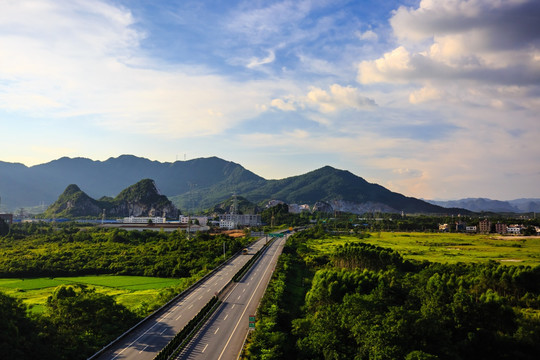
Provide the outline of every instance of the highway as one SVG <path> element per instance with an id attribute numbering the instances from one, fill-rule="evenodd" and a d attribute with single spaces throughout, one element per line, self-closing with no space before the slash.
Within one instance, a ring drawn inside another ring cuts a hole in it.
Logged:
<path id="1" fill-rule="evenodd" d="M 230 360 L 237 359 L 249 330 L 249 316 L 254 315 L 272 274 L 278 258 L 282 251 L 286 238 L 278 238 L 255 263 L 254 265 L 242 280 L 238 282 L 226 297 L 221 305 L 184 349 L 176 359 L 200 360 L 204 359 L 221 360 Z"/>
<path id="2" fill-rule="evenodd" d="M 140 360 L 153 359 L 162 348 L 195 316 L 214 295 L 223 289 L 241 267 L 260 249 L 264 246 L 266 239 L 262 238 L 248 248 L 248 255 L 239 255 L 230 260 L 227 264 L 203 281 L 192 291 L 169 306 L 167 310 L 161 314 L 141 323 L 139 327 L 116 343 L 112 348 L 92 359 L 107 360 L 134 359 Z"/>

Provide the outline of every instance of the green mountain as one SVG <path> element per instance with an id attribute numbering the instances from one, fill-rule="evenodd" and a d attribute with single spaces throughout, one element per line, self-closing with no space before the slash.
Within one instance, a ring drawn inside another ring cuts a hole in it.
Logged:
<path id="1" fill-rule="evenodd" d="M 466 213 L 461 209 L 448 209 L 433 205 L 418 199 L 393 192 L 379 185 L 370 183 L 348 171 L 336 169 L 329 166 L 326 166 L 317 170 L 301 175 L 279 180 L 270 180 L 243 189 L 238 188 L 238 193 L 242 194 L 245 198 L 260 205 L 264 205 L 269 199 L 277 199 L 289 203 L 316 205 L 322 202 L 327 204 L 334 210 L 359 213 L 371 211 L 421 213 L 449 213 L 456 212 Z M 217 193 L 217 190 L 213 189 L 206 193 L 211 194 Z"/>
<path id="2" fill-rule="evenodd" d="M 290 203 L 317 205 L 317 209 L 360 213 L 371 211 L 419 213 L 465 213 L 464 209 L 448 209 L 393 192 L 379 185 L 370 183 L 348 171 L 336 169 L 329 166 L 301 175 L 278 180 L 266 180 L 235 163 L 214 157 L 164 163 L 128 155 L 122 156 L 104 161 L 95 161 L 83 158 L 62 158 L 49 163 L 30 167 L 19 164 L 0 162 L 0 193 L 3 208 L 7 207 L 13 210 L 23 206 L 34 206 L 43 202 L 51 204 L 68 184 L 78 184 L 92 200 L 104 195 L 96 204 L 86 199 L 86 206 L 94 215 L 96 206 L 100 208 L 99 215 L 105 208 L 108 216 L 133 212 L 143 213 L 149 209 L 129 208 L 133 202 L 132 195 L 121 190 L 144 179 L 154 179 L 153 185 L 158 193 L 164 194 L 178 207 L 193 213 L 209 209 L 228 200 L 234 193 L 261 207 L 274 198 Z M 144 189 L 132 190 L 142 196 Z M 69 208 L 66 202 L 60 212 Z M 143 199 L 156 204 L 156 199 Z M 71 199 L 69 204 L 75 203 L 75 199 Z"/>
<path id="3" fill-rule="evenodd" d="M 244 197 L 240 196 L 236 196 L 236 200 L 232 197 L 224 201 L 217 204 L 207 211 L 209 213 L 219 213 L 217 214 L 229 213 L 232 211 L 234 206 L 236 206 L 235 212 L 239 214 L 255 214 L 261 212 L 261 207 L 248 200 Z"/>
<path id="4" fill-rule="evenodd" d="M 102 213 L 103 206 L 100 202 L 91 198 L 76 185 L 74 184 L 70 184 L 52 205 L 48 207 L 48 208 L 42 216 L 46 218 L 68 218 L 91 217 L 97 217 Z"/>
<path id="5" fill-rule="evenodd" d="M 19 208 L 53 203 L 66 187 L 71 184 L 76 184 L 94 199 L 104 196 L 113 197 L 129 186 L 143 179 L 153 179 L 160 192 L 170 197 L 189 193 L 190 189 L 205 189 L 216 185 L 223 193 L 222 200 L 232 195 L 238 183 L 242 188 L 247 184 L 265 180 L 235 163 L 214 157 L 164 163 L 130 155 L 123 155 L 116 158 L 110 158 L 104 161 L 95 161 L 84 158 L 63 158 L 31 167 L 15 163 L 0 162 L 0 196 L 2 200 L 2 209 L 9 209 L 13 211 Z M 213 206 L 214 202 L 205 207 Z"/>
<path id="6" fill-rule="evenodd" d="M 153 180 L 149 179 L 144 179 L 121 191 L 115 198 L 103 197 L 98 200 L 92 199 L 76 185 L 72 184 L 68 186 L 65 190 L 59 197 L 41 216 L 45 218 L 67 218 L 100 217 L 104 210 L 107 217 L 151 216 L 167 216 L 171 218 L 178 218 L 178 210 L 169 200 L 165 195 L 161 195 L 157 189 Z"/>

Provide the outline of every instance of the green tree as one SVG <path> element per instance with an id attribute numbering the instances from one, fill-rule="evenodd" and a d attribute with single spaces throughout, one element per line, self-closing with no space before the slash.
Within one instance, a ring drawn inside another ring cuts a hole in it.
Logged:
<path id="1" fill-rule="evenodd" d="M 112 340 L 121 333 L 136 323 L 138 317 L 123 306 L 116 303 L 112 297 L 103 294 L 99 294 L 83 285 L 59 286 L 47 301 L 46 321 L 53 332 L 51 335 L 58 349 L 59 359 L 84 359 Z"/>
<path id="2" fill-rule="evenodd" d="M 26 316 L 26 308 L 20 300 L 11 297 L 0 292 L 0 346 L 2 359 L 8 360 L 15 359 L 19 360 L 26 359 L 47 358 L 47 351 L 44 351 L 44 347 L 37 335 L 38 331 L 37 324 Z"/>

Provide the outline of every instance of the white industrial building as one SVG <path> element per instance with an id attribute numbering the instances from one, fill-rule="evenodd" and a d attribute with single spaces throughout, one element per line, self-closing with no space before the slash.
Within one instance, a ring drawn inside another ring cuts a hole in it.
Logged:
<path id="1" fill-rule="evenodd" d="M 208 221 L 208 217 L 202 216 L 190 216 L 180 215 L 179 218 L 179 222 L 182 224 L 188 224 L 190 219 L 191 219 L 191 223 L 195 223 L 197 219 L 197 221 L 199 225 L 203 226 L 207 225 Z"/>
<path id="2" fill-rule="evenodd" d="M 262 225 L 261 216 L 253 214 L 223 214 L 219 216 L 220 220 L 220 228 L 234 229 L 239 226 L 258 226 Z"/>
<path id="3" fill-rule="evenodd" d="M 160 223 L 164 223 L 166 222 L 166 218 L 162 217 L 135 217 L 132 216 L 128 217 L 124 217 L 123 222 L 122 220 L 123 223 L 136 224 L 146 224 L 150 223 L 150 222 L 155 224 Z"/>

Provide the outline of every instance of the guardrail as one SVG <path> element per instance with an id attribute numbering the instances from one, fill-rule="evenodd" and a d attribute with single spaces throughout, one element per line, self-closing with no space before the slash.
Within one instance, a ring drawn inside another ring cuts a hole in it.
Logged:
<path id="1" fill-rule="evenodd" d="M 221 304 L 220 298 L 222 294 L 227 292 L 227 288 L 234 282 L 238 282 L 249 270 L 254 264 L 268 248 L 273 241 L 264 244 L 262 248 L 244 265 L 222 289 L 216 297 L 215 295 L 191 321 L 178 333 L 175 336 L 154 358 L 154 360 L 167 360 L 176 357 L 188 343 L 195 334 L 203 325 L 206 321 Z"/>
<path id="2" fill-rule="evenodd" d="M 175 303 L 188 295 L 203 282 L 229 263 L 241 254 L 242 250 L 240 250 L 209 273 L 204 276 L 186 289 L 177 295 L 165 304 L 143 319 L 119 336 L 101 349 L 86 360 L 94 360 L 112 348 L 116 344 L 131 333 L 141 325 L 159 316 L 171 307 L 173 303 Z M 248 245 L 251 246 L 259 240 L 257 240 Z"/>
<path id="3" fill-rule="evenodd" d="M 193 319 L 189 321 L 187 325 L 178 333 L 174 337 L 154 358 L 154 360 L 166 360 L 177 355 L 186 343 L 191 339 L 194 334 L 202 325 L 213 312 L 221 302 L 215 295 L 201 310 Z"/>

